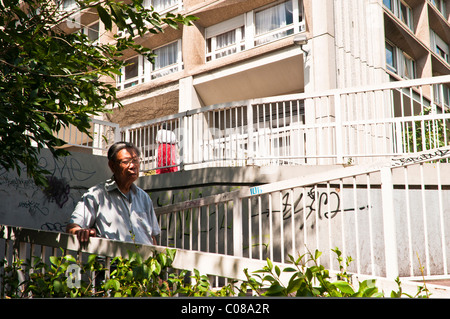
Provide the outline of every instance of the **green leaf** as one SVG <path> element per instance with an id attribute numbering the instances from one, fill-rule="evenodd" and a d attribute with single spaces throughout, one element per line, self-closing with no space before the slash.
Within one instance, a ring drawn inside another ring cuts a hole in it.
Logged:
<path id="1" fill-rule="evenodd" d="M 126 280 L 130 282 L 134 279 L 133 270 L 132 272 L 131 270 L 127 272 L 126 275 Z"/>
<path id="2" fill-rule="evenodd" d="M 318 259 L 322 254 L 323 253 L 318 250 L 315 251 L 314 259 L 317 260 L 318 260 Z"/>
<path id="3" fill-rule="evenodd" d="M 65 260 L 71 262 L 76 263 L 76 259 L 71 255 L 66 255 L 64 258 Z"/>
<path id="4" fill-rule="evenodd" d="M 281 272 L 280 268 L 277 266 L 275 266 L 275 272 L 278 277 L 280 276 Z"/>
<path id="5" fill-rule="evenodd" d="M 160 262 L 161 266 L 165 266 L 167 262 L 167 258 L 165 254 L 160 254 L 158 255 Z"/>
<path id="6" fill-rule="evenodd" d="M 192 22 L 198 20 L 199 18 L 195 16 L 191 15 L 188 15 L 184 17 L 181 22 L 185 25 L 189 26 L 192 25 Z"/>
<path id="7" fill-rule="evenodd" d="M 109 30 L 113 29 L 112 28 L 112 20 L 110 15 L 101 5 L 97 5 L 96 8 L 98 13 L 101 20 L 104 24 L 106 29 Z"/>
<path id="8" fill-rule="evenodd" d="M 272 282 L 276 282 L 275 278 L 274 277 L 270 275 L 267 275 L 263 277 L 263 280 L 266 281 Z"/>
<path id="9" fill-rule="evenodd" d="M 127 24 L 124 17 L 122 9 L 116 4 L 112 2 L 110 6 L 112 15 L 115 17 L 115 22 L 121 31 L 122 30 L 127 28 Z"/>
<path id="10" fill-rule="evenodd" d="M 89 255 L 87 263 L 89 264 L 87 265 L 92 265 L 96 260 L 97 255 L 93 254 L 92 254 L 90 255 Z"/>
<path id="11" fill-rule="evenodd" d="M 269 258 L 267 258 L 267 264 L 270 272 L 271 270 L 272 272 L 273 266 L 273 264 Z"/>
<path id="12" fill-rule="evenodd" d="M 287 289 L 286 289 L 288 294 L 297 291 L 300 287 L 302 283 L 302 281 L 301 279 L 297 279 L 293 280 L 292 277 L 288 285 Z"/>
<path id="13" fill-rule="evenodd" d="M 62 285 L 61 281 L 57 280 L 54 280 L 53 283 L 53 287 L 55 292 L 60 293 L 62 290 Z"/>
<path id="14" fill-rule="evenodd" d="M 50 256 L 49 259 L 52 264 L 56 266 L 59 266 L 60 263 L 58 257 L 54 256 Z"/>
<path id="15" fill-rule="evenodd" d="M 355 293 L 353 289 L 349 283 L 344 281 L 338 281 L 333 283 L 335 287 L 339 289 L 342 292 L 349 295 L 353 295 Z"/>
<path id="16" fill-rule="evenodd" d="M 106 282 L 105 287 L 106 290 L 110 290 L 112 289 L 116 291 L 120 289 L 120 282 L 118 280 L 114 279 L 111 279 Z"/>
<path id="17" fill-rule="evenodd" d="M 273 285 L 266 291 L 265 295 L 270 296 L 283 296 L 286 294 L 282 293 L 285 291 L 285 288 L 280 285 L 276 284 L 274 285 Z"/>
<path id="18" fill-rule="evenodd" d="M 49 134 L 52 134 L 52 131 L 46 122 L 39 122 L 38 124 L 43 130 Z"/>

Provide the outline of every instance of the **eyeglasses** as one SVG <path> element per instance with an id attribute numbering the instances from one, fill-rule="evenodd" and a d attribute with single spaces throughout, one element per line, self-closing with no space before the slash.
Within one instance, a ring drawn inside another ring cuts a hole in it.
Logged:
<path id="1" fill-rule="evenodd" d="M 132 162 L 135 165 L 139 165 L 140 163 L 140 158 L 134 158 L 130 159 L 126 159 L 118 162 L 120 163 L 118 164 L 122 164 L 128 167 Z"/>

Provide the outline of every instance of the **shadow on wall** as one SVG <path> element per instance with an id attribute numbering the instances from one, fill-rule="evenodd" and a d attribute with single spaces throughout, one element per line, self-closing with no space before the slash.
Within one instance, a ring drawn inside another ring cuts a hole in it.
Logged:
<path id="1" fill-rule="evenodd" d="M 254 187 L 258 185 L 280 181 L 300 176 L 304 176 L 332 168 L 336 166 L 285 166 L 261 167 L 250 166 L 246 167 L 224 167 L 206 168 L 155 175 L 143 176 L 135 183 L 149 193 L 156 208 L 171 204 L 226 192 L 232 191 L 244 186 Z"/>

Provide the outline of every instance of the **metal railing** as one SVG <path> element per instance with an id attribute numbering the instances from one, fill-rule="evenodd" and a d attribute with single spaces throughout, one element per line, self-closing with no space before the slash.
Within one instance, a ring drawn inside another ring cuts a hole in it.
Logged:
<path id="1" fill-rule="evenodd" d="M 114 257 L 122 256 L 126 258 L 130 258 L 130 252 L 138 252 L 144 260 L 152 256 L 156 252 L 165 252 L 168 247 L 145 245 L 110 240 L 106 239 L 91 237 L 88 245 L 80 245 L 76 236 L 64 233 L 9 226 L 0 224 L 0 300 L 4 295 L 4 286 L 3 277 L 5 273 L 4 266 L 12 266 L 14 262 L 21 260 L 26 263 L 37 258 L 50 266 L 50 256 L 60 256 L 71 255 L 80 262 L 86 262 L 89 255 L 93 254 L 104 260 L 104 265 L 106 269 L 105 278 L 109 280 L 111 262 Z M 244 258 L 176 249 L 175 258 L 171 266 L 171 271 L 182 270 L 194 271 L 198 270 L 201 274 L 219 278 L 238 280 L 247 280 L 243 269 L 247 269 L 251 272 L 261 269 L 265 266 L 266 262 Z M 20 280 L 25 280 L 33 270 L 27 274 L 23 266 Z M 85 275 L 94 278 L 95 273 L 88 273 Z M 277 262 L 273 264 L 283 266 Z"/>
<path id="2" fill-rule="evenodd" d="M 93 118 L 91 122 L 91 126 L 89 131 L 91 136 L 85 133 L 81 132 L 75 127 L 71 125 L 60 130 L 56 135 L 59 138 L 65 141 L 67 146 L 74 146 L 80 148 L 91 149 L 95 155 L 106 155 L 106 151 L 108 150 L 109 146 L 120 139 L 120 131 L 119 124 L 114 123 Z"/>
<path id="3" fill-rule="evenodd" d="M 52 264 L 49 257 L 71 255 L 76 259 L 82 261 L 87 259 L 89 255 L 93 254 L 104 259 L 105 273 L 105 280 L 109 278 L 112 258 L 120 256 L 127 258 L 130 252 L 137 252 L 145 259 L 152 256 L 154 252 L 164 252 L 168 247 L 156 246 L 136 245 L 131 243 L 121 242 L 98 238 L 90 238 L 89 245 L 80 246 L 75 236 L 63 233 L 0 225 L 0 265 L 0 299 L 5 297 L 5 284 L 4 280 L 5 266 L 10 266 L 20 259 L 25 262 L 37 258 L 48 265 Z M 244 269 L 251 273 L 261 269 L 267 265 L 266 261 L 211 253 L 176 249 L 175 258 L 171 267 L 173 271 L 179 270 L 198 271 L 202 275 L 206 274 L 211 277 L 215 277 L 236 280 L 246 280 Z M 375 279 L 377 287 L 388 296 L 390 291 L 398 291 L 397 283 L 382 277 L 366 276 L 359 274 L 353 274 L 353 285 L 357 288 L 360 282 L 367 279 Z M 450 288 L 428 283 L 427 288 L 432 298 L 448 298 L 450 294 Z M 423 285 L 423 282 L 406 281 L 402 280 L 402 291 L 414 296 L 419 286 Z M 19 280 L 26 280 L 34 270 L 27 271 L 23 266 L 19 274 Z M 290 277 L 282 274 L 279 278 L 287 285 Z M 273 262 L 273 264 L 283 269 L 292 265 Z M 93 281 L 96 273 L 87 273 L 83 276 L 90 276 Z M 330 276 L 337 276 L 334 272 L 330 270 Z"/>
<path id="4" fill-rule="evenodd" d="M 258 165 L 283 165 L 367 163 L 396 156 L 429 150 L 447 145 L 450 140 L 448 123 L 450 116 L 448 109 L 450 75 L 431 78 L 387 83 L 380 85 L 360 88 L 340 89 L 314 94 L 297 94 L 229 103 L 205 107 L 121 128 L 122 139 L 135 143 L 143 153 L 142 171 L 158 169 L 158 145 L 155 139 L 158 131 L 164 122 L 177 137 L 178 159 L 176 163 L 167 166 L 179 166 L 182 170 L 203 167 Z"/>
<path id="5" fill-rule="evenodd" d="M 346 256 L 350 256 L 355 260 L 349 267 L 350 272 L 393 279 L 400 277 L 417 279 L 423 275 L 427 278 L 450 278 L 448 264 L 450 260 L 449 235 L 450 221 L 446 216 L 447 208 L 450 204 L 448 195 L 450 184 L 445 177 L 449 174 L 450 164 L 444 163 L 450 155 L 450 147 L 419 153 L 409 157 L 398 157 L 390 161 L 338 168 L 321 173 L 235 191 L 156 208 L 162 232 L 160 238 L 161 245 L 191 250 L 210 252 L 261 260 L 269 259 L 285 264 L 288 254 L 295 256 L 317 249 L 323 253 L 319 261 L 331 270 L 339 270 L 333 249 L 337 248 Z"/>

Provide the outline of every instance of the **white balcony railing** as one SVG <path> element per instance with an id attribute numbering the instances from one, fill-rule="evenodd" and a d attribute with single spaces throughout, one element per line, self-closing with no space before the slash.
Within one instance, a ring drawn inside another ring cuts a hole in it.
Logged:
<path id="1" fill-rule="evenodd" d="M 360 275 L 380 277 L 393 280 L 399 276 L 404 280 L 420 281 L 424 280 L 450 279 L 450 252 L 448 248 L 450 222 L 445 214 L 450 203 L 448 175 L 450 164 L 443 162 L 450 157 L 450 147 L 424 152 L 416 156 L 402 157 L 376 163 L 344 167 L 273 183 L 197 199 L 155 208 L 162 231 L 159 240 L 161 245 L 184 249 L 229 255 L 262 261 L 268 259 L 285 264 L 289 255 L 298 256 L 316 249 L 323 253 L 319 262 L 331 271 L 339 271 L 339 266 L 331 249 L 337 248 L 346 256 L 351 256 L 353 260 L 347 271 Z"/>
<path id="2" fill-rule="evenodd" d="M 450 75 L 426 79 L 392 82 L 376 86 L 336 90 L 313 94 L 296 94 L 222 104 L 205 107 L 121 128 L 122 138 L 135 143 L 143 152 L 142 171 L 157 169 L 157 144 L 155 140 L 158 130 L 163 122 L 176 134 L 178 141 L 178 165 L 183 169 L 218 166 L 328 164 L 366 163 L 395 156 L 424 151 L 447 145 L 450 141 L 449 126 L 448 95 L 438 93 L 449 91 Z"/>
<path id="3" fill-rule="evenodd" d="M 95 155 L 106 155 L 106 151 L 108 150 L 109 146 L 120 139 L 120 129 L 118 124 L 113 123 L 92 118 L 90 132 L 91 137 L 88 134 L 81 132 L 75 127 L 71 125 L 60 130 L 56 135 L 59 138 L 63 140 L 67 143 L 66 146 L 72 146 L 80 148 L 91 149 Z"/>

